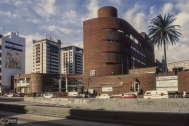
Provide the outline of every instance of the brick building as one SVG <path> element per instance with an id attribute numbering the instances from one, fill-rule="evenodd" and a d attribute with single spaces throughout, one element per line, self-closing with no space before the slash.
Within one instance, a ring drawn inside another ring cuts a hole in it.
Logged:
<path id="1" fill-rule="evenodd" d="M 92 76 L 102 76 L 115 75 L 128 74 L 128 69 L 140 68 L 151 67 L 155 66 L 154 59 L 155 59 L 154 54 L 154 47 L 150 46 L 147 35 L 143 32 L 139 33 L 126 21 L 117 17 L 117 9 L 113 7 L 108 6 L 98 9 L 98 17 L 93 19 L 87 20 L 83 22 L 84 44 L 83 42 L 84 48 L 84 74 L 86 77 L 91 75 Z"/>
<path id="2" fill-rule="evenodd" d="M 153 67 L 149 68 L 145 68 L 131 69 L 129 70 L 129 74 L 125 75 L 114 75 L 110 76 L 92 77 L 85 77 L 84 81 L 85 85 L 85 89 L 91 89 L 95 90 L 98 94 L 105 93 L 109 94 L 111 95 L 124 93 L 131 92 L 130 89 L 133 83 L 137 81 L 133 78 L 136 78 L 138 82 L 139 80 L 140 86 L 139 84 L 140 88 L 138 89 L 142 89 L 144 94 L 146 90 L 156 90 L 156 77 L 158 77 L 167 76 L 162 73 L 157 74 L 156 71 L 157 70 L 156 67 Z M 177 75 L 173 72 L 169 72 L 168 75 L 169 76 L 177 76 L 178 78 L 178 92 L 181 93 L 184 89 L 188 94 L 189 92 L 189 71 L 179 71 Z M 177 90 L 173 91 L 170 91 L 170 93 L 175 93 L 176 91 Z M 105 90 L 107 89 L 112 89 L 110 90 Z"/>
<path id="3" fill-rule="evenodd" d="M 11 81 L 12 89 L 16 92 L 26 93 L 26 94 L 30 93 L 53 92 L 83 92 L 80 90 L 83 90 L 83 76 L 80 74 L 52 74 L 36 73 L 33 73 L 29 74 L 20 74 L 13 76 L 12 75 Z"/>

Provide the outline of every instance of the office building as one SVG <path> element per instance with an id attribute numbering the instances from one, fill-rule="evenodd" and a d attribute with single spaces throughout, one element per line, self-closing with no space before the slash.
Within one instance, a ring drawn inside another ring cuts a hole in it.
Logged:
<path id="1" fill-rule="evenodd" d="M 62 47 L 61 50 L 61 74 L 82 74 L 83 72 L 83 49 L 75 46 L 65 46 L 67 47 Z"/>
<path id="2" fill-rule="evenodd" d="M 3 91 L 7 91 L 11 89 L 11 76 L 19 74 L 24 74 L 25 72 L 25 38 L 19 36 L 19 32 L 11 32 L 4 35 L 0 35 L 0 84 L 3 89 Z"/>
<path id="3" fill-rule="evenodd" d="M 102 76 L 113 75 L 128 74 L 129 69 L 143 68 L 148 67 L 155 67 L 154 59 L 155 61 L 154 51 L 154 47 L 149 45 L 149 39 L 147 35 L 143 32 L 139 33 L 126 21 L 117 17 L 117 9 L 111 6 L 107 6 L 99 9 L 97 18 L 87 20 L 83 22 L 84 50 L 84 76 Z"/>
<path id="4" fill-rule="evenodd" d="M 60 69 L 59 71 L 60 65 L 60 53 L 61 41 L 59 40 L 55 41 L 50 38 L 51 39 L 46 39 L 48 38 L 40 40 L 37 41 L 33 40 L 33 65 L 32 72 L 35 73 L 41 73 L 56 74 L 60 73 Z"/>

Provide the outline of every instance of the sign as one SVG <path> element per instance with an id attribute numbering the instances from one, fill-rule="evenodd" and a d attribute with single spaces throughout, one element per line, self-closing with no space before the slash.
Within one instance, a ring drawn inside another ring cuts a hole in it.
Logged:
<path id="1" fill-rule="evenodd" d="M 6 125 L 17 124 L 17 118 L 1 118 L 0 121 L 0 125 L 3 124 L 1 125 Z"/>
<path id="2" fill-rule="evenodd" d="M 99 84 L 92 84 L 91 87 L 93 88 L 106 87 L 122 87 L 122 82 L 118 83 L 113 83 Z"/>
<path id="3" fill-rule="evenodd" d="M 113 88 L 111 87 L 102 87 L 102 92 L 106 92 L 113 91 Z"/>
<path id="4" fill-rule="evenodd" d="M 88 89 L 89 93 L 92 94 L 93 94 L 94 89 L 93 91 L 93 89 Z"/>
<path id="5" fill-rule="evenodd" d="M 156 77 L 156 90 L 160 90 L 173 91 L 178 91 L 178 77 L 176 76 L 164 76 L 160 77 Z"/>
<path id="6" fill-rule="evenodd" d="M 22 56 L 23 52 L 23 48 L 22 50 L 23 46 L 22 45 L 6 41 L 5 42 L 5 68 L 13 69 L 17 69 L 19 70 L 23 69 L 23 63 L 22 63 L 24 58 Z"/>
<path id="7" fill-rule="evenodd" d="M 96 76 L 96 71 L 94 70 L 90 70 L 90 76 Z"/>

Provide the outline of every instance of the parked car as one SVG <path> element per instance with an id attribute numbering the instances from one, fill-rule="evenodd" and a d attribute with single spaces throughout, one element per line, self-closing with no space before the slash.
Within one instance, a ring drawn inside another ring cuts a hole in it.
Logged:
<path id="1" fill-rule="evenodd" d="M 9 97 L 7 95 L 9 94 L 6 93 L 2 95 L 4 96 L 2 97 Z"/>
<path id="2" fill-rule="evenodd" d="M 20 97 L 20 94 L 16 93 L 15 95 L 14 93 L 12 97 Z"/>
<path id="3" fill-rule="evenodd" d="M 110 99 L 110 96 L 107 94 L 101 94 L 98 96 L 95 97 L 98 99 Z"/>
<path id="4" fill-rule="evenodd" d="M 117 97 L 119 98 L 136 98 L 138 97 L 134 94 L 123 94 L 120 96 Z"/>
<path id="5" fill-rule="evenodd" d="M 146 93 L 144 95 L 144 99 L 168 99 L 169 98 L 168 93 L 168 91 L 158 91 L 155 90 L 151 91 L 146 91 Z"/>
<path id="6" fill-rule="evenodd" d="M 43 97 L 46 98 L 56 98 L 56 95 L 54 94 L 44 94 Z"/>
<path id="7" fill-rule="evenodd" d="M 7 97 L 12 97 L 14 95 L 12 94 L 7 94 Z"/>

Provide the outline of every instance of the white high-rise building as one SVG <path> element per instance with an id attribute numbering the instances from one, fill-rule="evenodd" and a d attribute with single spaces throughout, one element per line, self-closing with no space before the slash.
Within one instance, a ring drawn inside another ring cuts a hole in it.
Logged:
<path id="1" fill-rule="evenodd" d="M 61 74 L 82 74 L 83 72 L 83 49 L 75 46 L 68 46 L 66 47 L 61 47 Z"/>
<path id="2" fill-rule="evenodd" d="M 59 67 L 60 69 L 60 53 L 61 41 L 59 40 L 55 41 L 51 39 L 44 39 L 36 41 L 34 39 L 33 44 L 33 65 L 32 72 L 35 73 L 42 73 L 55 74 L 59 74 L 60 72 Z"/>
<path id="3" fill-rule="evenodd" d="M 3 90 L 7 90 L 7 91 L 11 89 L 11 76 L 13 76 L 19 74 L 25 74 L 25 38 L 19 36 L 19 32 L 11 32 L 4 35 L 0 35 L 0 85 L 5 89 Z"/>

